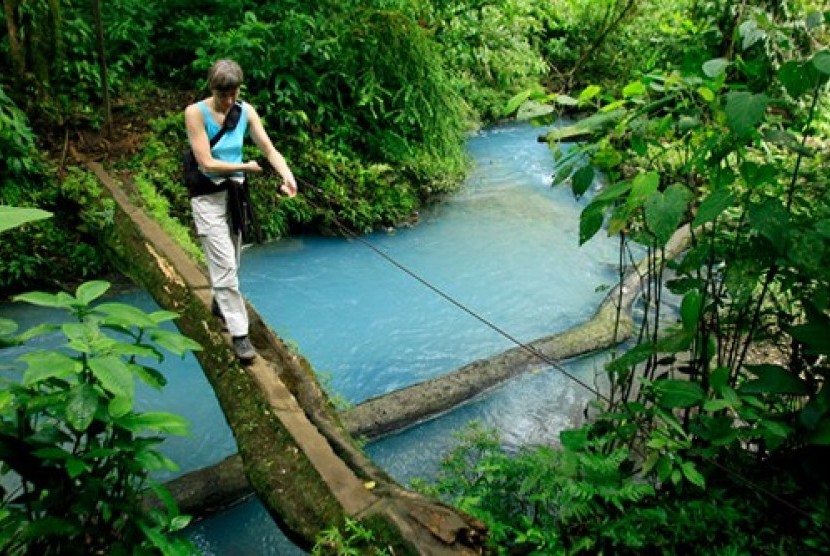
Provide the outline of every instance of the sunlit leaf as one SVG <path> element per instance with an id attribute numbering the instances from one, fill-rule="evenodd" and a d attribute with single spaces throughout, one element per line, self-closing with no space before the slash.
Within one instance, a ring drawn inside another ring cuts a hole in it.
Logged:
<path id="1" fill-rule="evenodd" d="M 100 382 L 103 388 L 114 395 L 132 398 L 134 389 L 134 386 L 132 374 L 126 364 L 118 357 L 106 356 L 108 357 L 98 357 L 89 359 L 89 366 L 95 376 Z"/>
<path id="2" fill-rule="evenodd" d="M 177 332 L 169 331 L 161 329 L 157 329 L 150 332 L 150 338 L 156 343 L 162 347 L 177 355 L 183 355 L 190 351 L 198 351 L 202 350 L 201 345 L 195 341 Z"/>
<path id="3" fill-rule="evenodd" d="M 118 425 L 135 433 L 146 431 L 152 431 L 176 435 L 189 435 L 189 424 L 187 420 L 180 416 L 165 412 L 148 412 L 140 414 L 132 414 L 119 419 Z"/>
<path id="4" fill-rule="evenodd" d="M 599 194 L 594 197 L 593 202 L 607 204 L 620 198 L 631 190 L 631 184 L 627 182 L 618 182 L 602 190 Z"/>
<path id="5" fill-rule="evenodd" d="M 568 95 L 561 94 L 556 96 L 555 102 L 564 106 L 576 106 L 579 102 L 578 100 Z"/>
<path id="6" fill-rule="evenodd" d="M 685 461 L 681 466 L 682 471 L 685 478 L 691 483 L 699 487 L 704 488 L 705 486 L 705 480 L 704 478 L 697 469 L 693 462 Z"/>
<path id="7" fill-rule="evenodd" d="M 112 418 L 117 419 L 126 415 L 133 409 L 134 401 L 130 396 L 121 396 L 115 395 L 110 401 L 107 407 L 107 412 Z"/>
<path id="8" fill-rule="evenodd" d="M 15 207 L 0 205 L 0 233 L 9 229 L 17 227 L 27 223 L 44 219 L 51 217 L 52 213 L 37 208 L 21 207 Z"/>
<path id="9" fill-rule="evenodd" d="M 106 316 L 102 323 L 107 324 L 114 324 L 127 327 L 148 328 L 154 328 L 157 324 L 146 312 L 136 307 L 123 303 L 103 303 L 95 307 L 95 311 Z"/>
<path id="10" fill-rule="evenodd" d="M 19 334 L 16 339 L 22 342 L 26 342 L 34 338 L 55 332 L 56 331 L 60 330 L 60 325 L 46 323 L 42 323 L 31 328 Z"/>
<path id="11" fill-rule="evenodd" d="M 26 363 L 27 369 L 24 373 L 23 380 L 23 384 L 29 386 L 42 381 L 52 378 L 65 378 L 74 374 L 78 373 L 82 370 L 82 366 L 80 362 L 61 352 L 49 351 L 39 351 L 22 355 L 19 360 Z"/>
<path id="12" fill-rule="evenodd" d="M 71 299 L 68 300 L 65 295 L 61 296 L 45 292 L 35 291 L 37 292 L 30 292 L 18 295 L 12 298 L 14 301 L 23 302 L 38 306 L 56 308 L 67 308 L 71 307 Z"/>
<path id="13" fill-rule="evenodd" d="M 640 81 L 636 81 L 629 83 L 624 87 L 622 91 L 623 97 L 628 98 L 645 95 L 647 91 L 645 84 Z"/>
<path id="14" fill-rule="evenodd" d="M 718 58 L 709 60 L 703 64 L 702 68 L 704 73 L 707 77 L 713 78 L 722 75 L 726 70 L 730 63 L 726 58 Z"/>
<path id="15" fill-rule="evenodd" d="M 167 321 L 171 321 L 177 319 L 180 315 L 176 312 L 164 310 L 158 310 L 160 311 L 155 311 L 149 314 L 149 316 L 157 325 Z"/>
<path id="16" fill-rule="evenodd" d="M 592 99 L 598 96 L 601 91 L 600 87 L 596 85 L 589 85 L 579 93 L 577 101 L 581 105 L 585 104 Z"/>
<path id="17" fill-rule="evenodd" d="M 631 183 L 631 191 L 626 201 L 626 204 L 629 210 L 633 210 L 644 205 L 647 199 L 658 190 L 659 184 L 659 175 L 655 172 L 641 172 L 634 177 Z"/>
<path id="18" fill-rule="evenodd" d="M 710 88 L 701 86 L 697 90 L 697 92 L 700 97 L 707 102 L 713 102 L 716 97 L 714 92 Z"/>
<path id="19" fill-rule="evenodd" d="M 663 246 L 668 242 L 679 227 L 688 209 L 692 196 L 691 192 L 684 186 L 677 184 L 673 184 L 663 193 L 656 192 L 650 196 L 645 205 L 645 215 L 648 228 L 654 235 L 658 245 Z"/>
<path id="20" fill-rule="evenodd" d="M 503 115 L 507 116 L 516 112 L 517 109 L 532 95 L 536 92 L 534 89 L 522 91 L 515 95 L 510 99 L 509 99 L 504 108 Z"/>
<path id="21" fill-rule="evenodd" d="M 87 305 L 108 291 L 110 287 L 109 283 L 105 281 L 90 281 L 82 284 L 77 288 L 75 296 L 81 302 Z"/>
<path id="22" fill-rule="evenodd" d="M 13 334 L 17 331 L 18 327 L 17 323 L 10 319 L 0 318 L 0 336 L 9 336 Z"/>

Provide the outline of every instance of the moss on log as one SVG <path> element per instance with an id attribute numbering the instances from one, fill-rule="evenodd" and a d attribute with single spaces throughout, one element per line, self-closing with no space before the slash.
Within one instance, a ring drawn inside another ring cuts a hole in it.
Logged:
<path id="1" fill-rule="evenodd" d="M 204 272 L 153 221 L 149 219 L 97 163 L 88 164 L 118 205 L 113 233 L 106 241 L 113 262 L 128 276 L 144 287 L 162 307 L 180 313 L 177 323 L 182 332 L 201 344 L 204 349 L 196 354 L 234 434 L 248 481 L 266 508 L 298 544 L 310 547 L 318 533 L 329 526 L 342 523 L 347 516 L 363 519 L 382 530 L 387 540 L 394 531 L 396 553 L 438 554 L 476 554 L 482 551 L 486 532 L 482 524 L 441 503 L 403 489 L 381 471 L 356 447 L 317 383 L 307 361 L 289 351 L 281 340 L 268 328 L 253 308 L 249 307 L 251 325 L 250 338 L 260 354 L 251 365 L 241 366 L 233 355 L 227 335 L 223 334 L 210 314 L 211 291 Z"/>

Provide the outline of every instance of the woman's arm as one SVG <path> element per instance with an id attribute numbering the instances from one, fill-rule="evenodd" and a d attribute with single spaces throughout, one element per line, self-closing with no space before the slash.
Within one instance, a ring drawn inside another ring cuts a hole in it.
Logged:
<path id="1" fill-rule="evenodd" d="M 239 171 L 261 171 L 259 164 L 255 161 L 239 163 L 231 163 L 212 158 L 210 143 L 206 133 L 203 113 L 196 104 L 191 104 L 185 110 L 185 121 L 188 138 L 198 165 L 204 173 L 227 174 Z"/>
<path id="2" fill-rule="evenodd" d="M 248 111 L 249 132 L 251 137 L 254 142 L 266 156 L 270 164 L 281 176 L 283 180 L 280 190 L 290 197 L 297 195 L 297 184 L 294 176 L 281 153 L 274 147 L 270 138 L 265 130 L 261 120 L 257 112 L 250 104 L 246 104 Z"/>

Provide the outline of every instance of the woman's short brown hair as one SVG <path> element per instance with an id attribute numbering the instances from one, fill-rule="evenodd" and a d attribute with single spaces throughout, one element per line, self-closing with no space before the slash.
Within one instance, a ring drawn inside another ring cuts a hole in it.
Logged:
<path id="1" fill-rule="evenodd" d="M 239 87 L 243 81 L 243 73 L 241 68 L 235 61 L 228 59 L 222 59 L 215 62 L 211 67 L 207 75 L 207 82 L 209 90 L 228 91 L 233 90 Z"/>

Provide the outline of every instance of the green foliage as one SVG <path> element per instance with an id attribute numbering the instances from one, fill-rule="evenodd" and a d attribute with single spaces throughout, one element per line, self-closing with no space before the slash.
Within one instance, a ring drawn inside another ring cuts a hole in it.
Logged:
<path id="1" fill-rule="evenodd" d="M 39 209 L 29 208 L 23 208 L 11 207 L 0 205 L 0 233 L 13 228 L 31 222 L 51 217 L 51 213 Z"/>
<path id="2" fill-rule="evenodd" d="M 111 225 L 114 214 L 114 202 L 103 199 L 100 185 L 92 174 L 71 168 L 62 182 L 57 182 L 51 174 L 44 172 L 38 176 L 39 184 L 35 189 L 15 186 L 0 190 L 0 203 L 34 207 L 54 213 L 55 218 L 28 224 L 6 233 L 0 246 L 0 287 L 8 291 L 18 291 L 31 286 L 61 284 L 69 277 L 80 279 L 98 275 L 108 268 L 103 251 L 95 247 Z"/>
<path id="3" fill-rule="evenodd" d="M 0 189 L 3 193 L 2 199 L 6 204 L 17 205 L 22 202 L 23 192 L 36 186 L 43 171 L 43 164 L 40 156 L 36 148 L 36 136 L 31 128 L 27 117 L 6 94 L 4 89 L 0 86 Z"/>
<path id="4" fill-rule="evenodd" d="M 561 447 L 537 446 L 510 452 L 501 447 L 496 434 L 474 424 L 460 436 L 460 442 L 442 463 L 442 470 L 434 485 L 419 485 L 429 495 L 442 497 L 488 525 L 490 550 L 497 554 L 641 554 L 820 553 L 827 540 L 826 528 L 822 528 L 824 496 L 801 499 L 806 508 L 811 508 L 815 521 L 804 519 L 786 535 L 777 520 L 792 522 L 791 509 L 772 504 L 764 495 L 715 473 L 706 488 L 687 488 L 680 482 L 660 485 L 637 477 L 632 456 L 625 448 L 612 448 L 614 434 L 603 434 L 596 425 L 561 433 Z"/>
<path id="5" fill-rule="evenodd" d="M 436 45 L 416 23 L 397 12 L 380 10 L 358 3 L 351 7 L 338 3 L 325 13 L 306 7 L 288 10 L 274 6 L 246 12 L 237 25 L 218 29 L 210 16 L 193 17 L 184 24 L 189 33 L 205 37 L 193 66 L 204 71 L 219 57 L 234 57 L 246 71 L 246 85 L 254 94 L 248 98 L 265 116 L 267 127 L 303 140 L 314 137 L 343 156 L 358 157 L 366 165 L 380 163 L 411 170 L 429 187 L 442 183 L 447 172 L 456 175 L 463 166 L 462 134 L 465 116 L 458 94 L 453 88 Z"/>
<path id="6" fill-rule="evenodd" d="M 390 556 L 397 553 L 390 547 L 384 546 L 379 540 L 375 532 L 358 520 L 346 517 L 341 528 L 334 526 L 324 530 L 319 534 L 312 549 L 311 554 L 317 556 L 335 555 L 340 556 L 361 556 L 365 555 L 380 556 Z"/>
<path id="7" fill-rule="evenodd" d="M 419 19 L 442 49 L 443 54 L 460 95 L 483 121 L 492 121 L 501 117 L 501 107 L 511 95 L 525 88 L 539 87 L 547 71 L 547 65 L 540 51 L 541 41 L 547 31 L 546 25 L 557 9 L 553 3 L 526 0 L 494 1 L 469 0 L 460 2 L 427 2 L 420 9 L 409 7 Z"/>
<path id="8" fill-rule="evenodd" d="M 59 325 L 43 324 L 17 334 L 14 322 L 0 318 L 0 339 L 5 344 L 26 342 L 47 334 L 60 334 L 67 340 L 61 350 L 33 350 L 17 358 L 24 371 L 17 381 L 6 377 L 0 395 L 0 459 L 5 480 L 0 509 L 0 552 L 11 554 L 23 553 L 64 554 L 69 546 L 79 553 L 133 554 L 138 553 L 190 554 L 191 548 L 183 539 L 169 536 L 185 527 L 190 519 L 179 515 L 171 496 L 148 478 L 151 471 L 175 468 L 175 464 L 155 450 L 165 434 L 185 434 L 188 426 L 180 417 L 165 413 L 139 413 L 133 410 L 135 379 L 159 389 L 166 383 L 164 376 L 150 365 L 163 359 L 162 348 L 180 356 L 199 345 L 160 326 L 177 315 L 163 310 L 149 313 L 122 303 L 94 303 L 110 288 L 107 282 L 82 283 L 74 294 L 34 292 L 19 295 L 14 300 L 67 311 L 74 319 Z M 140 499 L 149 486 L 166 502 L 166 510 L 145 512 Z"/>

